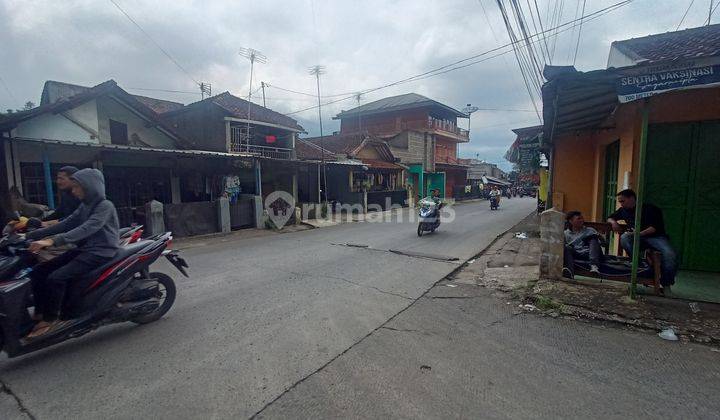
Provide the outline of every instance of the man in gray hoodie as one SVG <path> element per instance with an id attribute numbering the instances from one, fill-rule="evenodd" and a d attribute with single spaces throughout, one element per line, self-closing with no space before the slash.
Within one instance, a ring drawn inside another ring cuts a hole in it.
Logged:
<path id="1" fill-rule="evenodd" d="M 70 176 L 73 182 L 72 193 L 82 202 L 75 211 L 57 224 L 30 232 L 25 237 L 35 240 L 29 247 L 31 252 L 37 252 L 45 247 L 75 244 L 77 247 L 49 261 L 35 266 L 31 274 L 36 305 L 35 318 L 40 321 L 28 337 L 34 337 L 52 330 L 58 323 L 58 319 L 68 288 L 79 291 L 84 290 L 92 279 L 85 279 L 84 275 L 111 260 L 115 255 L 119 246 L 118 217 L 113 203 L 105 198 L 105 186 L 103 174 L 98 169 L 82 169 Z"/>

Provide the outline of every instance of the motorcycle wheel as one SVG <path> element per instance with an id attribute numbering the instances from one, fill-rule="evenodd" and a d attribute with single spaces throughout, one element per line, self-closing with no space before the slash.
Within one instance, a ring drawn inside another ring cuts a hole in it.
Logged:
<path id="1" fill-rule="evenodd" d="M 423 228 L 422 223 L 419 223 L 418 226 L 417 230 L 417 234 L 420 238 L 423 234 Z"/>
<path id="2" fill-rule="evenodd" d="M 165 274 L 157 272 L 152 272 L 148 274 L 151 279 L 155 279 L 158 283 L 158 289 L 161 295 L 161 303 L 155 311 L 135 317 L 131 321 L 138 324 L 146 324 L 156 321 L 166 314 L 172 306 L 176 297 L 176 287 L 172 278 Z"/>

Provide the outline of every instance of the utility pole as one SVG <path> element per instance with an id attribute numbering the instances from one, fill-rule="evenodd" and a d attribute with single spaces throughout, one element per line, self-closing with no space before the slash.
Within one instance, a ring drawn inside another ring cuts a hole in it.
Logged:
<path id="1" fill-rule="evenodd" d="M 253 78 L 254 64 L 256 61 L 263 64 L 267 63 L 267 57 L 258 51 L 251 48 L 241 48 L 238 54 L 246 58 L 250 61 L 250 78 L 248 94 L 247 128 L 246 129 L 246 142 L 249 147 L 250 141 L 251 100 L 252 94 L 252 84 Z"/>
<path id="2" fill-rule="evenodd" d="M 264 81 L 261 81 L 261 85 L 263 101 L 263 107 L 266 107 L 265 88 L 265 84 Z"/>
<path id="3" fill-rule="evenodd" d="M 323 188 L 325 206 L 328 201 L 327 194 L 328 185 L 327 187 L 326 167 L 324 150 L 325 152 L 324 144 L 323 131 L 321 107 L 320 82 L 320 75 L 325 73 L 325 67 L 320 65 L 315 65 L 309 69 L 309 74 L 315 76 L 317 89 L 318 111 L 319 124 L 320 136 L 321 158 L 323 173 L 324 190 Z"/>

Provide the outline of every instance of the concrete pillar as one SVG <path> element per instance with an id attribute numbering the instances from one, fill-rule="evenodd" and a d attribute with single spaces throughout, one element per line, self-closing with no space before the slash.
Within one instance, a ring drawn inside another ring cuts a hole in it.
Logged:
<path id="1" fill-rule="evenodd" d="M 552 208 L 541 213 L 540 220 L 541 247 L 540 266 L 540 273 L 541 277 L 551 279 L 560 279 L 562 276 L 563 260 L 564 242 L 564 229 L 565 214 L 553 208 Z"/>
<path id="2" fill-rule="evenodd" d="M 298 176 L 296 171 L 292 176 L 292 195 L 295 202 L 297 204 L 299 200 L 298 199 Z"/>
<path id="3" fill-rule="evenodd" d="M 364 190 L 363 193 L 363 213 L 367 213 L 368 211 L 368 195 L 367 190 Z"/>
<path id="4" fill-rule="evenodd" d="M 221 197 L 217 200 L 218 222 L 218 231 L 222 233 L 229 233 L 231 230 L 229 199 L 226 197 Z"/>
<path id="5" fill-rule="evenodd" d="M 254 198 L 254 204 L 255 226 L 257 228 L 265 228 L 264 221 L 264 208 L 263 203 L 262 196 L 256 195 Z"/>
<path id="6" fill-rule="evenodd" d="M 145 209 L 146 219 L 144 229 L 148 235 L 155 235 L 163 233 L 166 231 L 164 221 L 164 208 L 163 203 L 153 200 L 145 204 Z"/>
<path id="7" fill-rule="evenodd" d="M 177 204 L 181 203 L 180 181 L 179 177 L 175 176 L 171 177 L 171 201 L 173 204 Z"/>

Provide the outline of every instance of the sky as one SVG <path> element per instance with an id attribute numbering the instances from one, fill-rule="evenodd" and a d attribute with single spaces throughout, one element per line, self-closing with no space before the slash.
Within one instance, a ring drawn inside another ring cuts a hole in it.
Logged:
<path id="1" fill-rule="evenodd" d="M 214 95 L 226 91 L 247 98 L 249 83 L 249 61 L 239 54 L 240 48 L 254 48 L 267 56 L 267 63 L 255 65 L 253 91 L 262 80 L 271 86 L 266 89 L 267 107 L 295 118 L 312 135 L 319 135 L 317 108 L 296 112 L 316 105 L 315 97 L 283 91 L 279 88 L 314 94 L 316 87 L 308 68 L 319 63 L 326 69 L 321 78 L 322 103 L 350 97 L 352 93 L 385 85 L 505 45 L 509 40 L 496 0 L 275 0 L 149 1 L 133 0 L 0 0 L 0 109 L 21 108 L 28 100 L 38 104 L 44 81 L 53 80 L 90 86 L 112 79 L 130 93 L 187 103 L 201 99 L 197 82 L 210 82 Z M 484 159 L 509 170 L 510 165 L 502 157 L 514 138 L 511 129 L 540 123 L 512 52 L 456 70 L 368 93 L 360 98 L 362 104 L 388 96 L 416 92 L 460 110 L 469 103 L 482 109 L 472 114 L 470 143 L 460 144 L 460 156 Z M 637 0 L 583 25 L 578 38 L 578 27 L 548 39 L 554 46 L 553 65 L 572 65 L 577 45 L 576 69 L 583 71 L 605 68 L 611 41 L 676 30 L 692 0 Z M 562 8 L 560 24 L 574 20 L 582 8 L 582 0 L 537 0 L 546 30 L 553 10 Z M 342 110 L 358 106 L 353 97 L 322 107 L 324 134 L 339 130 L 339 122 L 331 118 Z M 709 0 L 695 0 L 679 29 L 703 25 L 708 15 Z M 620 0 L 584 0 L 586 15 L 613 4 Z M 143 29 L 138 28 L 114 5 L 114 1 Z M 467 127 L 468 120 L 459 120 L 460 127 Z M 720 11 L 716 13 L 712 22 L 720 21 Z M 252 99 L 262 102 L 260 91 Z"/>

